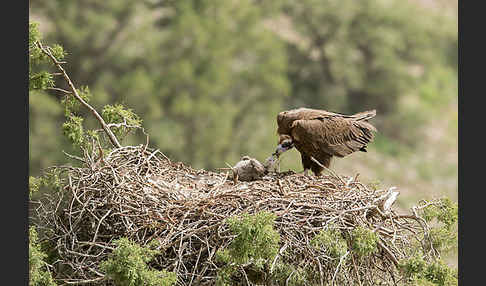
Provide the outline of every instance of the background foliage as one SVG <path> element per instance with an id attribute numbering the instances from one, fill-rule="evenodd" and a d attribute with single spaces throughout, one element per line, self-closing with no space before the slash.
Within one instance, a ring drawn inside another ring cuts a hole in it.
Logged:
<path id="1" fill-rule="evenodd" d="M 227 1 L 192 0 L 178 1 L 163 0 L 49 1 L 30 0 L 30 20 L 41 23 L 39 27 L 47 42 L 60 44 L 54 48 L 59 58 L 64 57 L 68 63 L 65 67 L 76 86 L 92 96 L 90 102 L 95 108 L 108 105 L 113 114 L 120 103 L 139 115 L 150 138 L 151 146 L 158 148 L 174 161 L 182 161 L 197 168 L 214 169 L 235 163 L 244 154 L 263 160 L 273 152 L 276 142 L 276 115 L 280 110 L 304 106 L 348 113 L 376 108 L 378 113 L 374 122 L 380 131 L 367 153 L 354 154 L 343 160 L 335 159 L 334 168 L 342 174 L 352 175 L 359 173 L 362 180 L 379 185 L 396 185 L 400 188 L 399 206 L 406 207 L 418 199 L 446 195 L 457 201 L 457 68 L 457 0 L 362 1 L 310 0 L 273 2 L 253 0 Z M 66 163 L 62 150 L 75 155 L 76 150 L 62 132 L 68 104 L 61 105 L 59 92 L 38 90 L 53 84 L 66 88 L 64 81 L 28 70 L 32 80 L 29 93 L 30 163 L 30 176 L 39 175 L 46 167 Z M 81 108 L 75 113 L 86 120 L 64 126 L 76 142 L 76 132 L 97 127 L 97 122 Z M 284 156 L 281 168 L 301 171 L 299 154 L 294 149 Z M 125 138 L 125 144 L 145 143 L 145 135 L 138 132 Z"/>

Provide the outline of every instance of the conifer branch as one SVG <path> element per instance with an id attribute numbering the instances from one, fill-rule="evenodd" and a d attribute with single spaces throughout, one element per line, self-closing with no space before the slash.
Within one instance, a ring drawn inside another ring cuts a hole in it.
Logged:
<path id="1" fill-rule="evenodd" d="M 103 119 L 95 109 L 84 100 L 78 93 L 74 85 L 64 69 L 60 64 L 66 63 L 57 60 L 47 48 L 44 48 L 42 44 L 37 40 L 37 45 L 41 50 L 45 54 L 48 56 L 60 71 L 70 88 L 71 92 L 75 98 L 91 112 L 100 123 L 103 129 L 107 134 L 111 142 L 115 147 L 120 148 L 122 147 L 113 133 Z"/>

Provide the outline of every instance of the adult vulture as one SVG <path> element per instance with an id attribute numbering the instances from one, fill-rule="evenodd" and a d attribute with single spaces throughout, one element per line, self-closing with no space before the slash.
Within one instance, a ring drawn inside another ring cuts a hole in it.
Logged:
<path id="1" fill-rule="evenodd" d="M 367 121 L 376 115 L 376 110 L 362 112 L 352 115 L 345 115 L 322 110 L 306 108 L 300 108 L 291 110 L 280 112 L 277 117 L 279 141 L 274 155 L 279 156 L 284 152 L 294 147 L 301 153 L 302 164 L 304 169 L 304 173 L 307 174 L 309 169 L 317 176 L 321 175 L 323 169 L 322 165 L 329 168 L 332 156 L 344 157 L 354 152 L 359 151 L 366 152 L 367 143 L 372 142 L 376 128 Z"/>

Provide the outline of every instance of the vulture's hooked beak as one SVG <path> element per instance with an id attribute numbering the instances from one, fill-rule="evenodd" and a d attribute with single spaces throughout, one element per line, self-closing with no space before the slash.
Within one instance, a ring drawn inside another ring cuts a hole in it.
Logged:
<path id="1" fill-rule="evenodd" d="M 272 155 L 278 157 L 283 153 L 293 148 L 294 146 L 293 142 L 289 141 L 285 141 L 278 145 L 275 151 Z"/>

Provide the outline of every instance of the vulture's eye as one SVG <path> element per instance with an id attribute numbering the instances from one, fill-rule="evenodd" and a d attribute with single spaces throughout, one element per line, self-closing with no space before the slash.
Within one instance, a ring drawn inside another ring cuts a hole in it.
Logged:
<path id="1" fill-rule="evenodd" d="M 285 148 L 292 146 L 292 142 L 286 141 L 288 142 L 284 142 L 282 145 L 282 147 L 286 147 Z"/>

